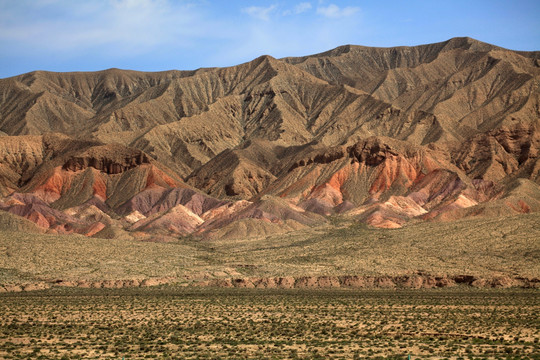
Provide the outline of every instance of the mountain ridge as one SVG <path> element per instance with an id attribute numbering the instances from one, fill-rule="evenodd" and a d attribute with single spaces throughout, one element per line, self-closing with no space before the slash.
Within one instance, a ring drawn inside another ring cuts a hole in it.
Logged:
<path id="1" fill-rule="evenodd" d="M 151 72 L 111 69 L 95 72 L 60 73 L 36 71 L 0 80 L 0 171 L 1 209 L 31 220 L 51 232 L 167 239 L 186 235 L 245 234 L 291 231 L 326 222 L 329 216 L 343 216 L 378 227 L 400 227 L 416 221 L 447 221 L 464 217 L 538 211 L 540 182 L 540 90 L 540 53 L 509 50 L 464 37 L 426 45 L 380 48 L 346 45 L 319 54 L 278 59 L 265 55 L 233 67 Z M 204 211 L 191 208 L 192 201 L 208 204 Z M 175 188 L 193 195 L 173 195 Z"/>

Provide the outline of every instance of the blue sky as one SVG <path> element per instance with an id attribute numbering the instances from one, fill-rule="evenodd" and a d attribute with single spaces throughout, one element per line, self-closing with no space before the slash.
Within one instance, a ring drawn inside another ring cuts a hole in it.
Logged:
<path id="1" fill-rule="evenodd" d="M 0 0 L 0 79 L 34 70 L 67 71 L 94 71 L 112 67 L 148 71 L 236 65 L 264 54 L 280 57 L 312 54 L 346 44 L 381 46 L 413 45 L 443 41 L 456 36 L 468 36 L 503 47 L 519 50 L 540 50 L 540 0 L 489 0 L 448 0 L 352 1 L 300 0 L 296 1 L 238 0 L 220 1 L 196 0 Z"/>

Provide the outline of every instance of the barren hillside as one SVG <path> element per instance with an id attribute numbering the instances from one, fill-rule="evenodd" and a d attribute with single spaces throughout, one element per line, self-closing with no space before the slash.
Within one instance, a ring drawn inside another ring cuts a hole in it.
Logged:
<path id="1" fill-rule="evenodd" d="M 348 45 L 311 56 L 277 59 L 266 55 L 234 67 L 150 73 L 113 69 L 92 73 L 55 73 L 39 71 L 0 80 L 0 209 L 4 212 L 0 220 L 4 230 L 83 235 L 109 239 L 116 238 L 166 242 L 188 235 L 205 241 L 296 233 L 323 226 L 331 226 L 336 218 L 382 228 L 399 228 L 422 222 L 445 222 L 468 218 L 492 218 L 540 211 L 540 53 L 512 51 L 468 38 L 456 38 L 440 43 L 410 47 L 376 48 Z"/>

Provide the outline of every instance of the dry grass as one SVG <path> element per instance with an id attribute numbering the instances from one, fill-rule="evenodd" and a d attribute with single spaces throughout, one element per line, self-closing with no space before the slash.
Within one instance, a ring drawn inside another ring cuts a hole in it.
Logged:
<path id="1" fill-rule="evenodd" d="M 53 359 L 101 358 L 130 359 L 150 358 L 215 359 L 273 359 L 384 358 L 405 359 L 409 353 L 416 359 L 424 358 L 447 359 L 507 358 L 538 359 L 540 334 L 537 319 L 540 304 L 537 292 L 530 290 L 510 291 L 506 290 L 366 291 L 299 291 L 187 289 L 166 287 L 161 289 L 83 290 L 54 289 L 43 292 L 0 295 L 0 357 L 8 359 L 32 358 Z"/>
<path id="2" fill-rule="evenodd" d="M 194 247 L 180 244 L 150 243 L 128 240 L 90 238 L 76 235 L 64 236 L 26 234 L 22 233 L 4 233 L 0 234 L 0 282 L 36 279 L 87 279 L 91 280 L 143 278 L 178 275 L 192 270 L 205 263 L 198 259 L 204 254 Z"/>
<path id="3" fill-rule="evenodd" d="M 489 275 L 500 274 L 530 276 L 540 276 L 540 214 L 507 218 L 463 220 L 449 223 L 421 223 L 394 230 L 368 228 L 363 224 L 334 223 L 332 227 L 267 238 L 215 241 L 208 244 L 214 249 L 208 258 L 227 267 L 237 263 L 256 265 L 257 275 L 326 275 L 349 274 L 376 275 L 394 275 L 420 270 L 435 274 L 460 274 Z"/>
<path id="4" fill-rule="evenodd" d="M 227 240 L 201 240 L 194 238 L 181 238 L 171 243 L 145 243 L 136 241 L 88 238 L 80 236 L 60 236 L 0 232 L 0 283 L 35 280 L 68 279 L 136 279 L 156 277 L 170 277 L 195 279 L 204 277 L 257 276 L 378 275 L 398 275 L 420 270 L 434 274 L 470 274 L 480 276 L 502 275 L 540 277 L 540 215 L 532 214 L 506 218 L 465 220 L 448 223 L 420 223 L 394 230 L 368 228 L 364 225 L 346 223 L 336 220 L 332 225 L 276 236 Z"/>
<path id="5" fill-rule="evenodd" d="M 171 285 L 159 288 L 95 289 L 54 288 L 45 291 L 0 294 L 0 357 L 5 358 L 188 358 L 290 358 L 405 358 L 409 353 L 415 358 L 463 359 L 488 358 L 540 358 L 538 319 L 540 304 L 537 290 L 475 290 L 464 288 L 407 291 L 206 289 L 186 288 Z M 374 229 L 336 219 L 328 226 L 278 236 L 246 239 L 201 241 L 195 238 L 183 238 L 171 243 L 145 243 L 136 241 L 96 239 L 79 236 L 57 236 L 3 232 L 0 236 L 0 279 L 3 283 L 58 279 L 126 279 L 173 276 L 184 282 L 210 277 L 346 274 L 396 274 L 419 270 L 438 274 L 515 275 L 539 277 L 540 216 L 532 214 L 513 218 L 464 220 L 450 223 L 421 223 L 395 230 Z"/>

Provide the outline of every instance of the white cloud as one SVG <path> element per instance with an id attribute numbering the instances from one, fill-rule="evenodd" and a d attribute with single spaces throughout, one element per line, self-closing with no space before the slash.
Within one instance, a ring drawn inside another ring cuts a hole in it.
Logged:
<path id="1" fill-rule="evenodd" d="M 331 4 L 327 6 L 319 6 L 316 13 L 329 18 L 339 18 L 348 17 L 357 13 L 360 11 L 360 7 L 353 7 L 349 6 L 342 8 L 334 4 Z"/>
<path id="2" fill-rule="evenodd" d="M 311 3 L 307 2 L 303 2 L 299 4 L 294 8 L 294 13 L 297 14 L 299 14 L 307 11 L 311 9 L 312 7 Z"/>
<path id="3" fill-rule="evenodd" d="M 307 2 L 303 2 L 298 4 L 294 7 L 295 8 L 285 10 L 282 14 L 285 16 L 296 15 L 304 13 L 311 9 L 312 9 L 312 7 L 311 3 Z"/>
<path id="4" fill-rule="evenodd" d="M 294 8 L 285 10 L 283 13 L 284 16 L 295 15 L 301 14 L 313 8 L 309 2 L 303 2 L 301 3 L 296 5 Z"/>
<path id="5" fill-rule="evenodd" d="M 264 21 L 268 21 L 270 17 L 270 14 L 275 10 L 277 6 L 276 5 L 272 5 L 268 7 L 263 7 L 253 6 L 246 8 L 242 9 L 242 13 L 243 12 L 253 17 Z"/>
<path id="6" fill-rule="evenodd" d="M 87 49 L 108 47 L 111 55 L 127 52 L 134 54 L 145 52 L 163 44 L 172 43 L 181 46 L 197 38 L 209 35 L 210 30 L 206 30 L 198 12 L 189 4 L 167 0 L 106 0 L 87 2 L 67 0 L 41 0 L 34 3 L 28 3 L 21 7 L 12 9 L 13 18 L 24 19 L 26 13 L 33 12 L 36 19 L 32 22 L 24 22 L 4 24 L 0 20 L 0 40 L 7 39 L 24 43 L 31 47 L 45 47 L 49 49 L 68 52 Z M 47 14 L 40 17 L 34 14 Z"/>

